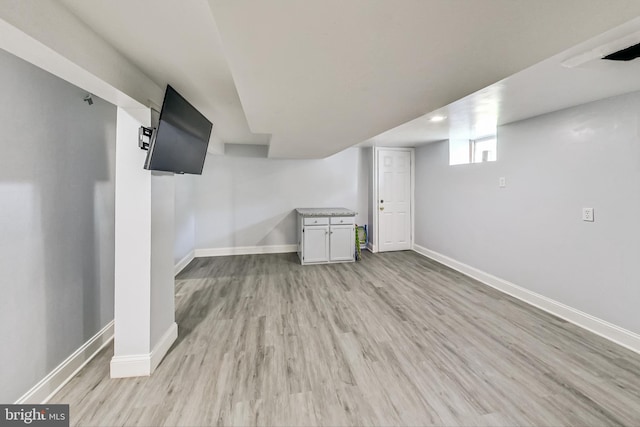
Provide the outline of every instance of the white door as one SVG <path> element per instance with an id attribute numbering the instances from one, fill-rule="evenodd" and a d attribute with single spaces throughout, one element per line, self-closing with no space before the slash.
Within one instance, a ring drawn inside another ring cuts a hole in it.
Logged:
<path id="1" fill-rule="evenodd" d="M 303 249 L 303 260 L 305 263 L 328 262 L 329 258 L 329 244 L 328 246 L 329 238 L 328 234 L 329 232 L 329 226 L 304 226 Z"/>
<path id="2" fill-rule="evenodd" d="M 332 225 L 330 228 L 330 261 L 350 261 L 354 259 L 355 243 L 354 225 Z"/>
<path id="3" fill-rule="evenodd" d="M 378 156 L 377 174 L 378 178 L 378 198 L 377 202 L 378 226 L 378 251 L 394 251 L 411 249 L 411 194 L 411 151 L 379 149 Z"/>

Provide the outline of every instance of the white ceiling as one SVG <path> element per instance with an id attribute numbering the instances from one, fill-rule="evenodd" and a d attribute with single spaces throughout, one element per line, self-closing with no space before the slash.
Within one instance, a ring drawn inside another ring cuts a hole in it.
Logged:
<path id="1" fill-rule="evenodd" d="M 502 119 L 538 114 L 551 108 L 558 109 L 581 96 L 563 97 L 555 84 L 545 80 L 557 77 L 556 71 L 542 68 L 523 78 L 518 87 L 501 84 L 484 90 L 471 101 L 452 103 L 640 15 L 639 0 L 566 0 L 544 1 L 518 0 L 308 0 L 274 0 L 259 2 L 248 0 L 192 0 L 180 2 L 171 0 L 60 0 L 65 6 L 123 54 L 160 86 L 170 83 L 214 122 L 215 135 L 227 143 L 269 144 L 270 157 L 323 157 L 383 133 L 373 142 L 411 145 L 426 141 L 424 122 L 431 131 L 450 135 L 458 129 L 474 127 L 483 108 Z M 448 120 L 435 127 L 424 118 L 389 132 L 383 132 L 448 105 Z M 551 96 L 551 101 L 535 88 L 543 86 Z"/>
<path id="2" fill-rule="evenodd" d="M 257 144 L 267 144 L 270 136 L 254 134 L 250 131 L 224 55 L 216 25 L 206 0 L 174 1 L 170 0 L 58 0 L 125 56 L 161 87 L 169 83 L 213 122 L 215 135 L 226 142 Z"/>
<path id="3" fill-rule="evenodd" d="M 490 86 L 452 103 L 445 107 L 429 113 L 376 136 L 358 145 L 361 146 L 396 146 L 413 147 L 426 143 L 450 139 L 474 139 L 494 133 L 497 126 L 609 97 L 640 90 L 640 59 L 628 62 L 604 61 L 600 59 L 603 55 L 640 42 L 640 17 L 628 22 L 530 67 Z M 585 54 L 592 59 L 570 69 L 563 64 L 575 58 L 581 59 Z M 435 123 L 430 119 L 435 115 L 445 116 L 446 120 Z"/>

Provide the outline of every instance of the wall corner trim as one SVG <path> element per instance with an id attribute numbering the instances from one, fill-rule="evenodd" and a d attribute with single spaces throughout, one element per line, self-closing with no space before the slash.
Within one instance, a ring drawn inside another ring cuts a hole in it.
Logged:
<path id="1" fill-rule="evenodd" d="M 112 320 L 99 331 L 39 382 L 16 401 L 15 404 L 45 404 L 65 385 L 91 360 L 107 345 L 113 340 L 114 334 L 114 321 Z"/>
<path id="2" fill-rule="evenodd" d="M 144 354 L 119 356 L 115 356 L 111 359 L 110 366 L 110 374 L 111 378 L 122 378 L 144 376 L 150 376 L 160 363 L 178 336 L 178 327 L 176 322 L 173 322 L 157 343 L 150 353 Z"/>
<path id="3" fill-rule="evenodd" d="M 458 261 L 454 259 L 424 247 L 414 244 L 413 250 L 419 254 L 445 265 L 482 283 L 531 305 L 565 320 L 630 350 L 640 354 L 640 335 L 596 317 L 524 288 Z"/>
<path id="4" fill-rule="evenodd" d="M 192 250 L 182 259 L 176 263 L 174 270 L 174 275 L 176 276 L 192 261 L 195 257 L 195 250 Z"/>
<path id="5" fill-rule="evenodd" d="M 223 256 L 238 255 L 261 254 L 290 253 L 297 252 L 297 244 L 289 244 L 285 245 L 257 246 L 236 247 L 220 248 L 211 248 L 195 249 L 195 258 L 204 257 L 212 257 Z"/>

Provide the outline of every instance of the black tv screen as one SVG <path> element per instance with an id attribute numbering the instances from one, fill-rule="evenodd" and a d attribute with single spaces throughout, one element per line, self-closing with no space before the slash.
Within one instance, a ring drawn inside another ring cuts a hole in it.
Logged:
<path id="1" fill-rule="evenodd" d="M 165 171 L 178 173 L 201 174 L 205 159 L 212 127 L 212 123 L 208 120 L 168 84 L 160 114 L 158 128 L 152 133 L 144 168 L 150 170 Z"/>

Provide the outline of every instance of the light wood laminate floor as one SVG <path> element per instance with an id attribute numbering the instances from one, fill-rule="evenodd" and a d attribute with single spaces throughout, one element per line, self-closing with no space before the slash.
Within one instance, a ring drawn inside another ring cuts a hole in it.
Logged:
<path id="1" fill-rule="evenodd" d="M 154 374 L 149 378 L 109 379 L 109 365 L 113 347 L 106 348 L 54 397 L 51 403 L 70 403 L 72 424 L 85 425 L 203 426 L 224 425 L 338 426 L 343 425 L 537 425 L 640 425 L 640 356 L 412 252 L 366 254 L 360 263 L 300 267 L 295 254 L 255 255 L 196 259 L 176 279 L 176 303 L 179 338 Z"/>

